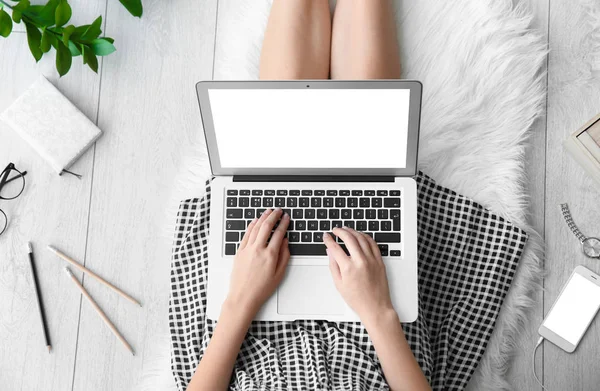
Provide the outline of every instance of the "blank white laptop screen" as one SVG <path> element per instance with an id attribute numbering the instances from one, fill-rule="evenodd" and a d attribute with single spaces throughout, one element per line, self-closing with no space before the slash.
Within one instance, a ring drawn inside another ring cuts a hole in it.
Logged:
<path id="1" fill-rule="evenodd" d="M 221 166 L 225 168 L 406 168 L 410 93 L 408 89 L 308 89 L 209 89 L 208 93 Z"/>

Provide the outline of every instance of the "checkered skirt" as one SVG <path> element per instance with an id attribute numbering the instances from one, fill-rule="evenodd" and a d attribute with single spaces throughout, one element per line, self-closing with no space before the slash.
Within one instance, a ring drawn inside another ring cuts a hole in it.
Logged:
<path id="1" fill-rule="evenodd" d="M 418 362 L 434 390 L 461 390 L 465 388 L 485 350 L 504 299 L 508 291 L 527 239 L 525 232 L 471 200 L 437 184 L 420 172 L 416 178 L 418 185 L 418 251 L 419 315 L 416 322 L 403 325 L 405 335 Z M 299 320 L 291 322 L 253 322 L 242 345 L 234 367 L 230 385 L 232 390 L 389 390 L 375 351 L 367 333 L 361 323 Z M 171 357 L 172 370 L 179 390 L 185 389 L 206 349 L 215 326 L 205 315 L 208 271 L 208 248 L 210 200 L 210 182 L 206 183 L 205 197 L 182 201 L 178 214 L 171 268 L 171 293 L 169 309 L 169 322 L 172 346 Z"/>

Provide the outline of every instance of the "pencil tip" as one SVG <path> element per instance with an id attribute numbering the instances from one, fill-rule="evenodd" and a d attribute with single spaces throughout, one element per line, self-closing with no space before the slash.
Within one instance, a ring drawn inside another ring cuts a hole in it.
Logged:
<path id="1" fill-rule="evenodd" d="M 27 245 L 27 249 L 29 253 L 32 253 L 32 247 L 31 242 L 28 242 Z"/>
<path id="2" fill-rule="evenodd" d="M 56 252 L 56 250 L 53 246 L 49 245 L 48 244 L 47 249 L 48 249 L 53 252 Z"/>
<path id="3" fill-rule="evenodd" d="M 51 346 L 49 345 L 47 347 L 48 349 L 49 354 L 51 351 Z"/>

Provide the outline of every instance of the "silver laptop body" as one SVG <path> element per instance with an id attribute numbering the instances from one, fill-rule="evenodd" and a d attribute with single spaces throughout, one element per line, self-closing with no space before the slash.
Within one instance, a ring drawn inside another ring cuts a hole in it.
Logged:
<path id="1" fill-rule="evenodd" d="M 345 303 L 334 287 L 321 235 L 336 226 L 347 225 L 370 234 L 378 241 L 386 268 L 392 302 L 402 322 L 414 322 L 417 317 L 417 204 L 416 174 L 422 87 L 418 81 L 397 80 L 355 81 L 318 80 L 313 81 L 202 81 L 196 85 L 212 173 L 208 274 L 207 317 L 218 320 L 222 304 L 227 295 L 234 256 L 247 224 L 266 208 L 281 207 L 292 216 L 288 235 L 291 257 L 286 275 L 278 289 L 257 314 L 256 320 L 326 319 L 332 321 L 355 321 L 359 318 Z"/>

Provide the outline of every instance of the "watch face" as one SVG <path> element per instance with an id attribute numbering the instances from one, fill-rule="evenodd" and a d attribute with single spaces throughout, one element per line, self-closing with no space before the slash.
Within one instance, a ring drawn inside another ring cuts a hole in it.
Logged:
<path id="1" fill-rule="evenodd" d="M 596 238 L 589 238 L 585 239 L 582 245 L 583 247 L 583 251 L 588 257 L 595 258 L 600 258 L 600 239 Z"/>

